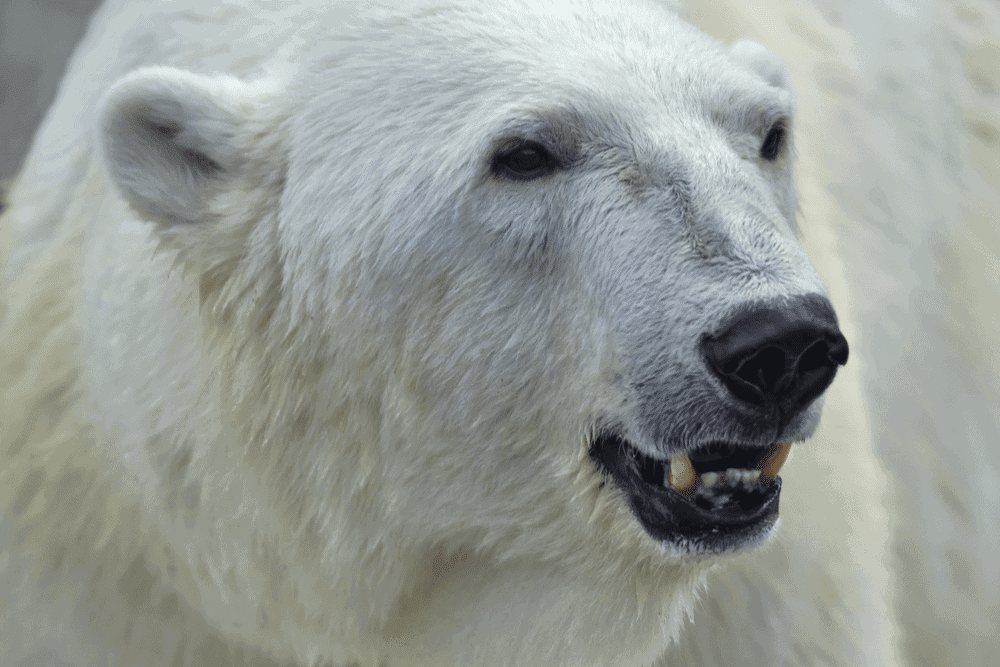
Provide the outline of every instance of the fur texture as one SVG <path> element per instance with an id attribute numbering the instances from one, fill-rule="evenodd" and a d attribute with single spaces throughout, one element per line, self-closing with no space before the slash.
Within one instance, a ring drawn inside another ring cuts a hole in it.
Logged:
<path id="1" fill-rule="evenodd" d="M 696 342 L 746 302 L 826 292 L 796 240 L 790 145 L 772 162 L 757 155 L 768 128 L 794 111 L 783 68 L 762 46 L 743 42 L 728 51 L 656 4 L 578 1 L 362 6 L 355 3 L 252 3 L 220 7 L 178 0 L 142 7 L 109 5 L 97 16 L 3 215 L 11 239 L 3 330 L 2 590 L 2 664 L 479 666 L 506 665 L 650 665 L 679 637 L 708 569 L 718 560 L 653 541 L 586 454 L 596 428 L 614 421 L 645 454 L 665 457 L 694 441 L 749 437 L 708 381 Z M 528 139 L 546 145 L 560 166 L 545 179 L 523 182 L 497 177 L 491 156 L 511 142 Z M 781 435 L 802 441 L 817 428 L 819 400 Z M 882 654 L 881 634 L 842 653 L 846 663 Z M 838 547 L 813 543 L 795 573 L 825 562 Z M 878 600 L 852 601 L 834 607 L 878 616 Z M 861 576 L 880 587 L 883 574 L 864 561 Z M 772 613 L 794 613 L 780 598 Z"/>

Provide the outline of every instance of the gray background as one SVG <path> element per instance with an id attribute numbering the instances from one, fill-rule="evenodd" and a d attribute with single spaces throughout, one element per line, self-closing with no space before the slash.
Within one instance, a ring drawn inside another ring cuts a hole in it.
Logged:
<path id="1" fill-rule="evenodd" d="M 82 34 L 91 11 L 99 4 L 99 0 L 0 0 L 0 182 L 11 179 L 30 143 L 31 137 L 43 113 L 52 100 L 66 61 Z"/>

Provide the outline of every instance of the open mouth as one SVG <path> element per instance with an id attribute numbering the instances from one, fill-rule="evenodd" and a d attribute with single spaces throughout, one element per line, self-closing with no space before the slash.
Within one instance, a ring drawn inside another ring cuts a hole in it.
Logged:
<path id="1" fill-rule="evenodd" d="M 625 492 L 640 523 L 653 538 L 690 552 L 701 553 L 718 553 L 752 546 L 766 539 L 777 519 L 781 479 L 777 475 L 791 448 L 791 441 L 776 443 L 768 448 L 717 442 L 671 456 L 668 460 L 655 459 L 640 452 L 621 436 L 603 431 L 591 444 L 590 455 L 597 465 Z"/>

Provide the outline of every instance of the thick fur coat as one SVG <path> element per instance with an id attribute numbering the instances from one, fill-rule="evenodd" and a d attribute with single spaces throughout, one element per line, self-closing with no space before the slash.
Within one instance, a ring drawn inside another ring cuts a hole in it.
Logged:
<path id="1" fill-rule="evenodd" d="M 828 656 L 830 664 L 886 664 L 894 649 L 884 601 L 884 518 L 876 500 L 884 482 L 864 445 L 865 425 L 852 416 L 851 375 L 834 385 L 834 422 L 788 463 L 780 524 L 758 540 L 720 554 L 689 541 L 654 539 L 588 452 L 600 429 L 614 425 L 641 455 L 664 458 L 695 441 L 737 438 L 735 412 L 718 400 L 695 345 L 743 303 L 827 292 L 797 241 L 791 138 L 774 158 L 761 159 L 761 143 L 779 120 L 794 129 L 795 108 L 781 63 L 755 43 L 720 46 L 659 5 L 642 2 L 470 2 L 451 5 L 245 2 L 233 5 L 179 1 L 105 6 L 82 44 L 3 213 L 6 265 L 2 382 L 0 664 L 94 666 L 309 665 L 418 667 L 651 665 L 679 646 L 759 645 L 774 662 L 802 654 Z M 551 173 L 527 179 L 503 157 L 521 145 L 546 147 Z M 822 398 L 785 426 L 782 439 L 805 441 L 817 428 Z M 729 583 L 704 584 L 710 569 L 721 564 Z"/>

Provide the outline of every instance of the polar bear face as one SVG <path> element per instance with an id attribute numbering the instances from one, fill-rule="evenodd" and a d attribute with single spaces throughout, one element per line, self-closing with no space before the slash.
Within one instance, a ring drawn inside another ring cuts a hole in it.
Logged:
<path id="1" fill-rule="evenodd" d="M 294 75 L 256 82 L 153 67 L 120 80 L 103 101 L 101 151 L 111 180 L 193 279 L 222 397 L 240 451 L 252 451 L 275 504 L 291 507 L 316 531 L 330 576 L 374 552 L 423 555 L 436 547 L 487 554 L 497 562 L 524 559 L 630 577 L 636 562 L 670 562 L 757 545 L 774 531 L 780 486 L 777 470 L 790 442 L 808 438 L 818 423 L 822 393 L 848 353 L 819 279 L 794 239 L 796 200 L 790 167 L 793 106 L 780 64 L 750 42 L 726 50 L 656 6 L 535 4 L 345 16 L 343 26 L 318 32 Z"/>

